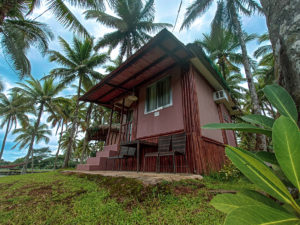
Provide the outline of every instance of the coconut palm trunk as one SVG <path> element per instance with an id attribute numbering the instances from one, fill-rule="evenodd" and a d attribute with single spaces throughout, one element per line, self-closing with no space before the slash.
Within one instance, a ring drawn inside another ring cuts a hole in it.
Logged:
<path id="1" fill-rule="evenodd" d="M 2 158 L 2 154 L 3 156 L 4 149 L 6 142 L 6 141 L 10 127 L 11 117 L 7 123 L 6 131 L 5 134 L 2 145 L 0 155 L 0 161 Z"/>
<path id="2" fill-rule="evenodd" d="M 60 134 L 59 141 L 59 143 L 55 158 L 54 166 L 53 169 L 55 170 L 57 166 L 57 161 L 61 146 L 62 137 L 63 133 L 64 123 L 62 123 Z"/>
<path id="3" fill-rule="evenodd" d="M 33 151 L 33 146 L 35 139 L 36 133 L 40 124 L 40 122 L 44 107 L 44 102 L 41 102 L 39 109 L 39 112 L 37 120 L 35 124 L 34 131 L 32 134 L 31 140 L 28 151 L 27 155 L 26 155 L 23 167 L 21 173 L 24 174 L 26 173 L 29 160 L 30 155 L 32 155 L 33 158 L 33 154 L 30 153 Z"/>
<path id="4" fill-rule="evenodd" d="M 234 26 L 237 32 L 237 34 L 240 44 L 242 52 L 243 62 L 246 77 L 248 85 L 250 95 L 252 104 L 253 112 L 255 114 L 261 114 L 261 111 L 257 93 L 256 94 L 256 89 L 254 83 L 249 59 L 246 45 L 243 35 L 244 37 L 242 30 L 240 22 L 238 19 L 238 15 L 234 13 L 233 20 Z M 266 137 L 263 135 L 257 134 L 256 137 L 256 148 L 260 150 L 266 150 Z"/>
<path id="5" fill-rule="evenodd" d="M 85 136 L 84 140 L 83 147 L 81 154 L 80 163 L 82 164 L 84 159 L 84 155 L 85 156 L 88 143 L 88 137 L 87 130 Z M 95 104 L 91 103 L 88 108 L 86 118 L 86 127 L 89 128 L 90 124 L 90 120 L 93 107 L 93 105 Z"/>
<path id="6" fill-rule="evenodd" d="M 300 52 L 299 50 L 300 34 L 299 30 L 300 24 L 300 0 L 292 0 L 288 1 L 276 0 L 260 0 L 266 19 L 275 59 L 275 74 L 279 84 L 283 86 L 292 96 L 297 106 L 300 115 Z M 298 123 L 300 126 L 300 116 L 298 117 Z"/>
<path id="7" fill-rule="evenodd" d="M 76 130 L 77 125 L 78 121 L 79 102 L 80 93 L 82 82 L 82 77 L 83 77 L 80 73 L 79 76 L 79 81 L 77 94 L 76 105 L 74 114 L 74 118 L 72 123 L 72 127 L 70 136 L 70 140 L 68 146 L 67 151 L 65 155 L 64 163 L 63 168 L 67 168 L 73 148 L 73 141 Z"/>

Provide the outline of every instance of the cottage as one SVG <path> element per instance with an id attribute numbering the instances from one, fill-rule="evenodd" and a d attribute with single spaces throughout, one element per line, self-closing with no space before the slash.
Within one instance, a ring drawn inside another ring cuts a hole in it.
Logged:
<path id="1" fill-rule="evenodd" d="M 237 112 L 234 102 L 230 96 L 230 91 L 226 83 L 200 47 L 192 44 L 185 45 L 165 28 L 115 70 L 107 76 L 98 84 L 80 98 L 80 100 L 95 103 L 111 109 L 110 123 L 95 130 L 90 135 L 90 139 L 105 140 L 104 150 L 97 153 L 97 157 L 87 159 L 87 164 L 77 166 L 77 170 L 121 170 L 155 172 L 169 172 L 194 173 L 201 174 L 219 170 L 225 162 L 224 144 L 236 145 L 234 131 L 207 130 L 200 127 L 208 123 L 226 123 L 231 122 L 231 116 Z M 119 113 L 119 124 L 112 124 L 113 111 Z"/>

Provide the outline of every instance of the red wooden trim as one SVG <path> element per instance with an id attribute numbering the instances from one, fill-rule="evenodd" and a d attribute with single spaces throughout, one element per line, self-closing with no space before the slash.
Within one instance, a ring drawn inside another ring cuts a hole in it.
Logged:
<path id="1" fill-rule="evenodd" d="M 222 112 L 221 105 L 219 104 L 217 104 L 218 113 L 220 122 L 223 123 L 224 123 L 223 113 Z M 226 130 L 222 129 L 221 132 L 222 130 L 222 135 L 224 144 L 228 144 L 227 133 L 226 135 Z"/>
<path id="2" fill-rule="evenodd" d="M 169 132 L 161 133 L 149 136 L 140 137 L 137 139 L 146 139 L 153 138 L 161 136 L 165 136 L 167 135 L 179 133 L 184 132 L 184 130 L 182 129 L 178 130 L 177 130 Z"/>
<path id="3" fill-rule="evenodd" d="M 213 143 L 220 146 L 225 147 L 225 144 L 210 138 L 205 136 L 202 136 L 202 139 L 207 142 Z"/>

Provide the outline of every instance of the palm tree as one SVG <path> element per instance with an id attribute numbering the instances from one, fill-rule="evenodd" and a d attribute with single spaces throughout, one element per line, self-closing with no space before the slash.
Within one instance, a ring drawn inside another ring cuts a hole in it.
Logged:
<path id="1" fill-rule="evenodd" d="M 48 144 L 50 140 L 49 137 L 51 134 L 51 130 L 49 130 L 47 125 L 46 124 L 42 124 L 37 127 L 37 130 L 35 126 L 35 121 L 31 121 L 31 123 L 29 126 L 16 129 L 13 132 L 14 135 L 19 135 L 15 138 L 14 142 L 17 143 L 12 147 L 15 148 L 19 145 L 20 150 L 21 149 L 30 147 L 30 146 L 32 139 L 32 133 L 35 133 L 35 138 L 34 140 L 35 144 L 39 144 L 42 140 L 43 141 L 47 144 Z M 34 161 L 33 154 L 32 155 L 32 162 L 31 166 L 33 171 L 34 164 Z M 32 151 L 33 153 L 33 148 Z"/>
<path id="2" fill-rule="evenodd" d="M 67 153 L 69 146 L 71 138 L 71 128 L 66 130 L 63 133 L 61 141 L 61 148 L 64 152 L 66 156 L 67 154 Z M 72 143 L 72 149 L 76 149 L 76 148 L 78 145 L 78 140 L 77 136 L 74 136 Z"/>
<path id="3" fill-rule="evenodd" d="M 64 67 L 53 69 L 50 76 L 62 78 L 61 84 L 62 83 L 66 85 L 78 79 L 78 85 L 77 94 L 76 105 L 73 116 L 72 123 L 72 128 L 70 132 L 71 137 L 70 141 L 69 146 L 66 153 L 64 163 L 64 167 L 67 167 L 71 155 L 72 149 L 73 144 L 72 144 L 78 122 L 79 99 L 82 83 L 84 83 L 91 78 L 98 80 L 102 78 L 102 75 L 94 69 L 103 64 L 107 59 L 107 54 L 98 54 L 93 51 L 93 40 L 89 39 L 82 41 L 75 37 L 73 39 L 73 46 L 71 47 L 63 38 L 59 37 L 59 40 L 63 49 L 65 56 L 59 52 L 55 51 L 50 51 L 50 62 L 57 62 Z"/>
<path id="4" fill-rule="evenodd" d="M 30 75 L 30 79 L 25 81 L 25 83 L 18 83 L 20 87 L 13 88 L 16 91 L 18 91 L 30 99 L 31 104 L 38 104 L 37 115 L 37 119 L 35 123 L 33 132 L 31 134 L 31 140 L 29 146 L 28 152 L 25 158 L 25 163 L 22 170 L 22 173 L 26 173 L 28 161 L 31 153 L 33 156 L 33 151 L 32 151 L 36 136 L 36 133 L 40 125 L 41 118 L 44 111 L 50 112 L 55 110 L 55 106 L 57 102 L 62 101 L 62 98 L 56 98 L 59 92 L 63 90 L 64 86 L 63 84 L 58 84 L 54 83 L 54 79 L 50 78 L 44 79 L 43 83 L 36 79 L 31 76 Z"/>
<path id="5" fill-rule="evenodd" d="M 84 122 L 81 127 L 83 132 L 85 132 L 85 136 L 82 142 L 81 150 L 80 163 L 82 164 L 86 153 L 89 151 L 87 151 L 88 145 L 88 136 L 87 129 L 90 127 L 91 119 L 92 112 L 94 108 L 94 104 L 93 103 L 89 103 L 89 104 L 85 110 L 85 115 Z M 98 83 L 97 82 L 96 80 L 85 80 L 87 81 L 83 83 L 81 90 L 81 94 L 83 94 L 87 92 L 94 86 Z M 76 85 L 72 85 L 77 89 L 78 89 L 78 86 Z"/>
<path id="6" fill-rule="evenodd" d="M 105 71 L 108 73 L 110 73 L 120 66 L 122 63 L 122 58 L 120 55 L 115 59 L 114 60 L 110 59 L 108 60 L 112 63 L 108 65 L 106 65 L 104 67 Z"/>
<path id="7" fill-rule="evenodd" d="M 0 154 L 0 160 L 1 160 L 5 146 L 6 142 L 7 136 L 14 124 L 16 128 L 18 122 L 22 124 L 25 128 L 27 126 L 28 122 L 28 117 L 25 113 L 32 113 L 34 109 L 33 108 L 31 104 L 28 104 L 28 102 L 26 98 L 20 94 L 16 92 L 10 92 L 8 98 L 5 94 L 1 93 L 0 96 L 0 114 L 2 122 L 0 126 L 2 129 L 6 123 L 6 131 L 4 136 Z"/>
<path id="8" fill-rule="evenodd" d="M 78 33 L 83 34 L 87 37 L 90 37 L 88 32 L 68 7 L 67 4 L 77 7 L 82 7 L 80 8 L 103 10 L 104 8 L 104 0 L 89 0 L 85 1 L 79 0 L 44 0 L 47 6 L 46 11 L 51 11 L 53 15 L 55 15 L 56 19 L 65 27 L 69 29 Z M 41 0 L 11 0 L 6 2 L 0 6 L 0 27 L 2 22 L 6 17 L 13 16 L 19 16 L 24 14 L 28 15 L 32 13 L 34 10 L 40 6 Z"/>
<path id="9" fill-rule="evenodd" d="M 71 107 L 77 103 L 73 104 L 72 99 L 66 99 L 63 101 L 57 103 L 59 104 L 56 104 L 55 111 L 52 111 L 47 119 L 47 122 L 51 123 L 53 128 L 54 126 L 58 127 L 57 128 L 56 134 L 58 132 L 59 128 L 61 128 L 59 136 L 58 147 L 56 153 L 54 165 L 54 169 L 56 169 L 57 161 L 59 154 L 61 146 L 62 136 L 64 132 L 64 130 L 67 130 L 68 123 L 72 120 L 71 119 L 74 109 L 74 107 Z"/>
<path id="10" fill-rule="evenodd" d="M 11 3 L 4 3 L 0 8 L 0 36 L 1 46 L 4 52 L 4 55 L 8 55 L 14 66 L 21 78 L 22 78 L 26 75 L 30 74 L 31 68 L 30 63 L 26 55 L 28 49 L 32 46 L 37 46 L 40 52 L 43 54 L 47 51 L 48 47 L 48 41 L 53 39 L 53 35 L 48 26 L 42 23 L 32 20 L 24 18 L 23 13 L 23 4 L 19 5 L 20 7 L 15 6 L 10 9 L 3 9 Z M 8 12 L 4 15 L 7 10 Z"/>
<path id="11" fill-rule="evenodd" d="M 216 30 L 219 27 L 224 26 L 229 28 L 237 35 L 240 46 L 241 46 L 243 63 L 247 80 L 252 102 L 253 108 L 253 112 L 256 114 L 260 114 L 260 110 L 258 98 L 255 88 L 251 70 L 251 66 L 248 55 L 244 34 L 242 30 L 242 25 L 240 19 L 240 13 L 249 16 L 256 12 L 256 11 L 261 12 L 261 8 L 259 4 L 255 1 L 251 0 L 219 0 L 217 8 L 216 13 L 212 22 L 212 29 Z M 207 11 L 214 1 L 215 0 L 195 0 L 187 9 L 184 21 L 181 28 L 189 27 L 195 19 L 203 14 Z"/>
<path id="12" fill-rule="evenodd" d="M 97 50 L 102 47 L 108 46 L 111 50 L 115 48 L 120 44 L 120 57 L 125 55 L 128 57 L 132 55 L 133 51 L 138 49 L 152 37 L 148 34 L 154 32 L 166 27 L 171 27 L 171 25 L 166 23 L 154 23 L 154 16 L 155 12 L 154 5 L 154 0 L 147 0 L 144 5 L 142 0 L 119 0 L 117 1 L 111 1 L 111 7 L 114 12 L 116 16 L 110 15 L 102 11 L 98 10 L 89 10 L 85 12 L 87 19 L 96 19 L 98 22 L 116 30 L 110 33 L 104 35 L 104 37 L 99 40 L 94 48 Z"/>
<path id="13" fill-rule="evenodd" d="M 240 48 L 238 37 L 231 32 L 223 28 L 218 28 L 220 29 L 213 30 L 208 34 L 203 34 L 202 40 L 195 41 L 195 44 L 197 44 L 204 48 L 208 54 L 210 59 L 215 62 L 219 67 L 225 80 L 227 75 L 231 72 L 240 72 L 238 65 L 241 65 L 243 62 L 242 54 L 239 52 Z M 253 34 L 249 35 L 244 33 L 246 43 L 255 39 L 257 35 Z"/>

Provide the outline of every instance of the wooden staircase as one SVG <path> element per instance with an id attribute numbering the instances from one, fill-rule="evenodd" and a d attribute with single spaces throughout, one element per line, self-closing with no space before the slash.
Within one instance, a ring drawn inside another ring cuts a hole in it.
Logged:
<path id="1" fill-rule="evenodd" d="M 118 144 L 116 144 L 114 145 L 104 146 L 104 150 L 100 152 L 97 152 L 96 157 L 91 157 L 87 159 L 87 163 L 85 164 L 81 164 L 77 165 L 77 170 L 91 171 L 104 170 L 112 170 L 113 166 L 113 160 L 107 160 L 108 157 L 114 156 L 118 155 Z"/>

